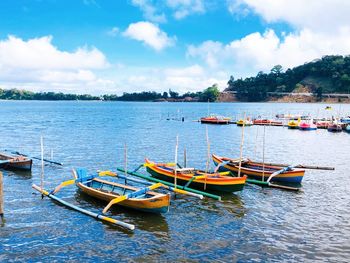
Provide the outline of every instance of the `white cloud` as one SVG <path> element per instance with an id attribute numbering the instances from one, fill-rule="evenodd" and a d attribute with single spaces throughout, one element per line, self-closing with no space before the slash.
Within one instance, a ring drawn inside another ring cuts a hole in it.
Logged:
<path id="1" fill-rule="evenodd" d="M 207 41 L 197 46 L 188 46 L 187 55 L 190 59 L 200 59 L 205 61 L 210 68 L 225 70 L 238 77 L 244 76 L 255 75 L 259 70 L 268 71 L 276 64 L 281 64 L 284 68 L 293 67 L 321 57 L 325 55 L 334 54 L 346 55 L 350 54 L 350 30 L 346 29 L 340 30 L 337 36 L 331 38 L 326 34 L 314 32 L 308 29 L 304 29 L 296 33 L 290 33 L 281 38 L 278 37 L 273 30 L 268 30 L 262 35 L 258 32 L 248 35 L 241 39 L 233 41 L 227 44 L 211 41 Z"/>
<path id="2" fill-rule="evenodd" d="M 157 8 L 152 4 L 152 1 L 148 0 L 132 0 L 132 4 L 135 6 L 139 7 L 143 13 L 144 17 L 148 20 L 158 23 L 163 23 L 167 21 L 166 18 L 165 14 L 163 13 L 158 14 L 157 12 Z"/>
<path id="3" fill-rule="evenodd" d="M 154 24 L 149 22 L 142 21 L 140 22 L 130 24 L 126 30 L 123 34 L 124 36 L 140 41 L 154 49 L 159 51 L 165 48 L 173 45 L 175 41 L 175 37 L 168 37 L 166 33 L 162 31 L 158 26 Z"/>
<path id="4" fill-rule="evenodd" d="M 104 54 L 95 48 L 88 49 L 87 47 L 79 48 L 74 52 L 59 51 L 51 42 L 53 37 L 49 36 L 31 39 L 27 41 L 25 41 L 14 36 L 9 36 L 8 39 L 0 41 L 0 66 L 14 68 L 35 69 L 39 69 L 43 68 L 48 69 L 74 69 L 78 68 L 87 69 L 94 69 L 106 67 L 108 64 L 104 55 Z"/>
<path id="5" fill-rule="evenodd" d="M 174 17 L 179 20 L 184 18 L 191 14 L 192 14 L 196 13 L 201 14 L 205 13 L 205 7 L 203 1 L 204 0 L 167 0 L 166 3 L 168 7 L 174 10 Z"/>
<path id="6" fill-rule="evenodd" d="M 331 33 L 338 30 L 341 27 L 350 25 L 350 18 L 349 14 L 350 6 L 350 1 L 338 0 L 277 0 L 227 0 L 229 11 L 236 13 L 249 9 L 253 12 L 259 15 L 268 22 L 285 22 L 299 29 L 307 28 L 319 32 L 326 32 Z"/>
<path id="7" fill-rule="evenodd" d="M 137 92 L 146 91 L 154 91 L 161 92 L 166 91 L 169 89 L 182 93 L 200 91 L 210 86 L 215 83 L 219 84 L 220 89 L 226 88 L 226 84 L 229 77 L 226 73 L 218 72 L 212 72 L 196 64 L 191 66 L 180 68 L 155 68 L 151 67 L 147 68 L 137 68 L 133 67 L 128 69 L 124 68 L 124 71 L 119 73 L 116 79 L 117 86 L 121 88 L 117 91 L 120 92 L 125 91 L 125 87 L 129 87 L 127 92 L 135 91 Z"/>
<path id="8" fill-rule="evenodd" d="M 109 64 L 106 59 L 103 53 L 95 48 L 82 47 L 73 52 L 62 51 L 53 45 L 51 36 L 30 39 L 26 41 L 14 36 L 9 36 L 8 38 L 0 41 L 0 79 L 5 88 L 26 88 L 37 91 L 41 90 L 70 91 L 83 92 L 86 85 L 100 81 L 93 70 L 100 70 L 108 68 Z"/>

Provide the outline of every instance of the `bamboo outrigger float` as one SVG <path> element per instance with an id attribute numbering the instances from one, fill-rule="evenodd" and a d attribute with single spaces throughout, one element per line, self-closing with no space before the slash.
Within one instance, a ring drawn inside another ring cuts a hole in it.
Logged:
<path id="1" fill-rule="evenodd" d="M 124 227 L 128 229 L 132 230 L 136 229 L 134 225 L 123 222 L 97 213 L 92 212 L 74 205 L 68 202 L 67 202 L 51 193 L 45 190 L 34 184 L 31 186 L 36 190 L 38 191 L 45 196 L 46 196 L 70 208 L 97 219 L 103 221 L 116 225 Z"/>

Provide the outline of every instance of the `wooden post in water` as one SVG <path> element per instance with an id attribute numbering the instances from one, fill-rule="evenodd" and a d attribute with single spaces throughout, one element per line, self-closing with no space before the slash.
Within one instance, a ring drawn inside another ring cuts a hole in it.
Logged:
<path id="1" fill-rule="evenodd" d="M 0 214 L 1 220 L 3 223 L 4 215 L 4 207 L 3 192 L 3 175 L 1 171 L 0 174 Z"/>
<path id="2" fill-rule="evenodd" d="M 186 148 L 184 148 L 184 168 L 188 167 L 187 166 L 187 157 Z"/>

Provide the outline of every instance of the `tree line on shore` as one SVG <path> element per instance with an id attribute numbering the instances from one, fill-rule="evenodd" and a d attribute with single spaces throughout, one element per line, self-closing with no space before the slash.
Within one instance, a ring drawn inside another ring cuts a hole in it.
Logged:
<path id="1" fill-rule="evenodd" d="M 188 92 L 181 95 L 177 92 L 170 90 L 167 92 L 160 93 L 153 91 L 149 91 L 129 93 L 124 92 L 123 95 L 120 96 L 112 94 L 108 94 L 99 96 L 95 96 L 87 94 L 66 94 L 61 92 L 57 93 L 53 92 L 34 92 L 25 90 L 15 89 L 0 89 L 0 99 L 7 100 L 93 100 L 116 101 L 153 101 L 160 100 L 179 101 L 190 98 L 190 100 L 197 101 L 216 101 L 220 93 L 218 87 L 215 83 L 214 85 L 200 92 Z"/>
<path id="2" fill-rule="evenodd" d="M 274 66 L 268 74 L 261 71 L 254 77 L 245 78 L 245 79 L 240 78 L 236 80 L 231 75 L 226 91 L 233 91 L 237 92 L 237 99 L 241 101 L 263 101 L 267 99 L 267 92 L 292 92 L 300 87 L 307 87 L 317 98 L 321 98 L 323 93 L 349 93 L 350 89 L 350 56 L 331 55 L 333 56 L 325 56 L 320 59 L 317 59 L 313 61 L 284 71 L 281 65 Z"/>
<path id="3" fill-rule="evenodd" d="M 321 99 L 323 93 L 350 93 L 350 56 L 331 55 L 313 61 L 284 71 L 281 65 L 274 66 L 269 73 L 259 72 L 255 77 L 241 78 L 235 80 L 233 76 L 230 77 L 226 91 L 235 91 L 238 101 L 265 101 L 268 97 L 268 92 L 274 92 L 289 93 L 304 87 L 307 87 L 308 92 L 314 93 L 314 96 Z M 195 101 L 212 102 L 218 99 L 220 92 L 217 85 L 215 84 L 199 92 L 187 92 L 181 95 L 177 92 L 171 90 L 161 93 L 153 91 L 148 91 L 129 93 L 124 93 L 120 96 L 113 94 L 108 94 L 99 96 L 95 96 L 87 94 L 70 94 L 50 92 L 34 92 L 16 89 L 0 89 L 0 99 L 11 100 L 94 100 L 117 101 L 179 101 L 183 100 L 188 101 Z"/>

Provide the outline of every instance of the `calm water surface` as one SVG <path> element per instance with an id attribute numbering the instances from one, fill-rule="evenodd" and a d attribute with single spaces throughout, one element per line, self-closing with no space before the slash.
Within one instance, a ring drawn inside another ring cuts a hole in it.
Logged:
<path id="1" fill-rule="evenodd" d="M 273 189 L 263 189 L 257 186 L 248 186 L 240 193 L 224 196 L 222 203 L 209 199 L 198 200 L 190 197 L 178 197 L 172 201 L 170 211 L 162 215 L 150 215 L 116 207 L 110 211 L 109 215 L 136 225 L 136 230 L 132 232 L 100 222 L 40 197 L 31 187 L 32 183 L 40 184 L 40 163 L 36 160 L 31 173 L 4 172 L 5 213 L 6 222 L 0 229 L 0 262 L 37 261 L 105 262 L 112 261 L 246 261 L 265 262 L 285 261 L 292 262 L 308 261 L 348 262 L 350 258 L 350 178 L 349 169 L 350 135 L 345 133 L 334 134 L 323 130 L 305 132 L 278 127 L 266 127 L 265 157 L 267 161 L 284 163 L 335 166 L 335 171 L 310 170 L 306 172 L 301 192 L 297 193 Z M 138 166 L 147 157 L 153 160 L 165 162 L 174 160 L 175 138 L 179 134 L 179 161 L 183 158 L 182 150 L 186 147 L 189 165 L 205 169 L 207 150 L 205 135 L 207 126 L 193 121 L 208 113 L 208 105 L 199 103 L 47 102 L 0 101 L 0 113 L 2 124 L 0 131 L 0 148 L 5 149 L 14 149 L 36 156 L 40 155 L 40 135 L 44 135 L 45 153 L 48 158 L 52 149 L 54 158 L 64 163 L 64 167 L 45 165 L 45 187 L 51 189 L 64 180 L 71 179 L 70 169 L 74 167 L 85 167 L 92 172 L 98 169 L 113 169 L 124 166 L 124 142 L 128 147 L 128 165 L 130 169 Z M 338 115 L 338 111 L 350 115 L 350 105 L 333 105 L 333 112 L 324 112 L 324 104 L 210 104 L 210 112 L 235 117 L 242 116 L 244 111 L 249 115 L 271 116 L 277 113 L 301 113 L 322 116 Z M 242 129 L 233 125 L 223 126 L 208 126 L 211 153 L 238 157 Z M 61 190 L 58 195 L 65 200 L 95 212 L 101 211 L 106 204 L 87 197 L 72 186 Z M 258 159 L 262 159 L 262 127 L 246 127 L 244 155 Z M 186 121 L 166 120 L 183 116 Z"/>

